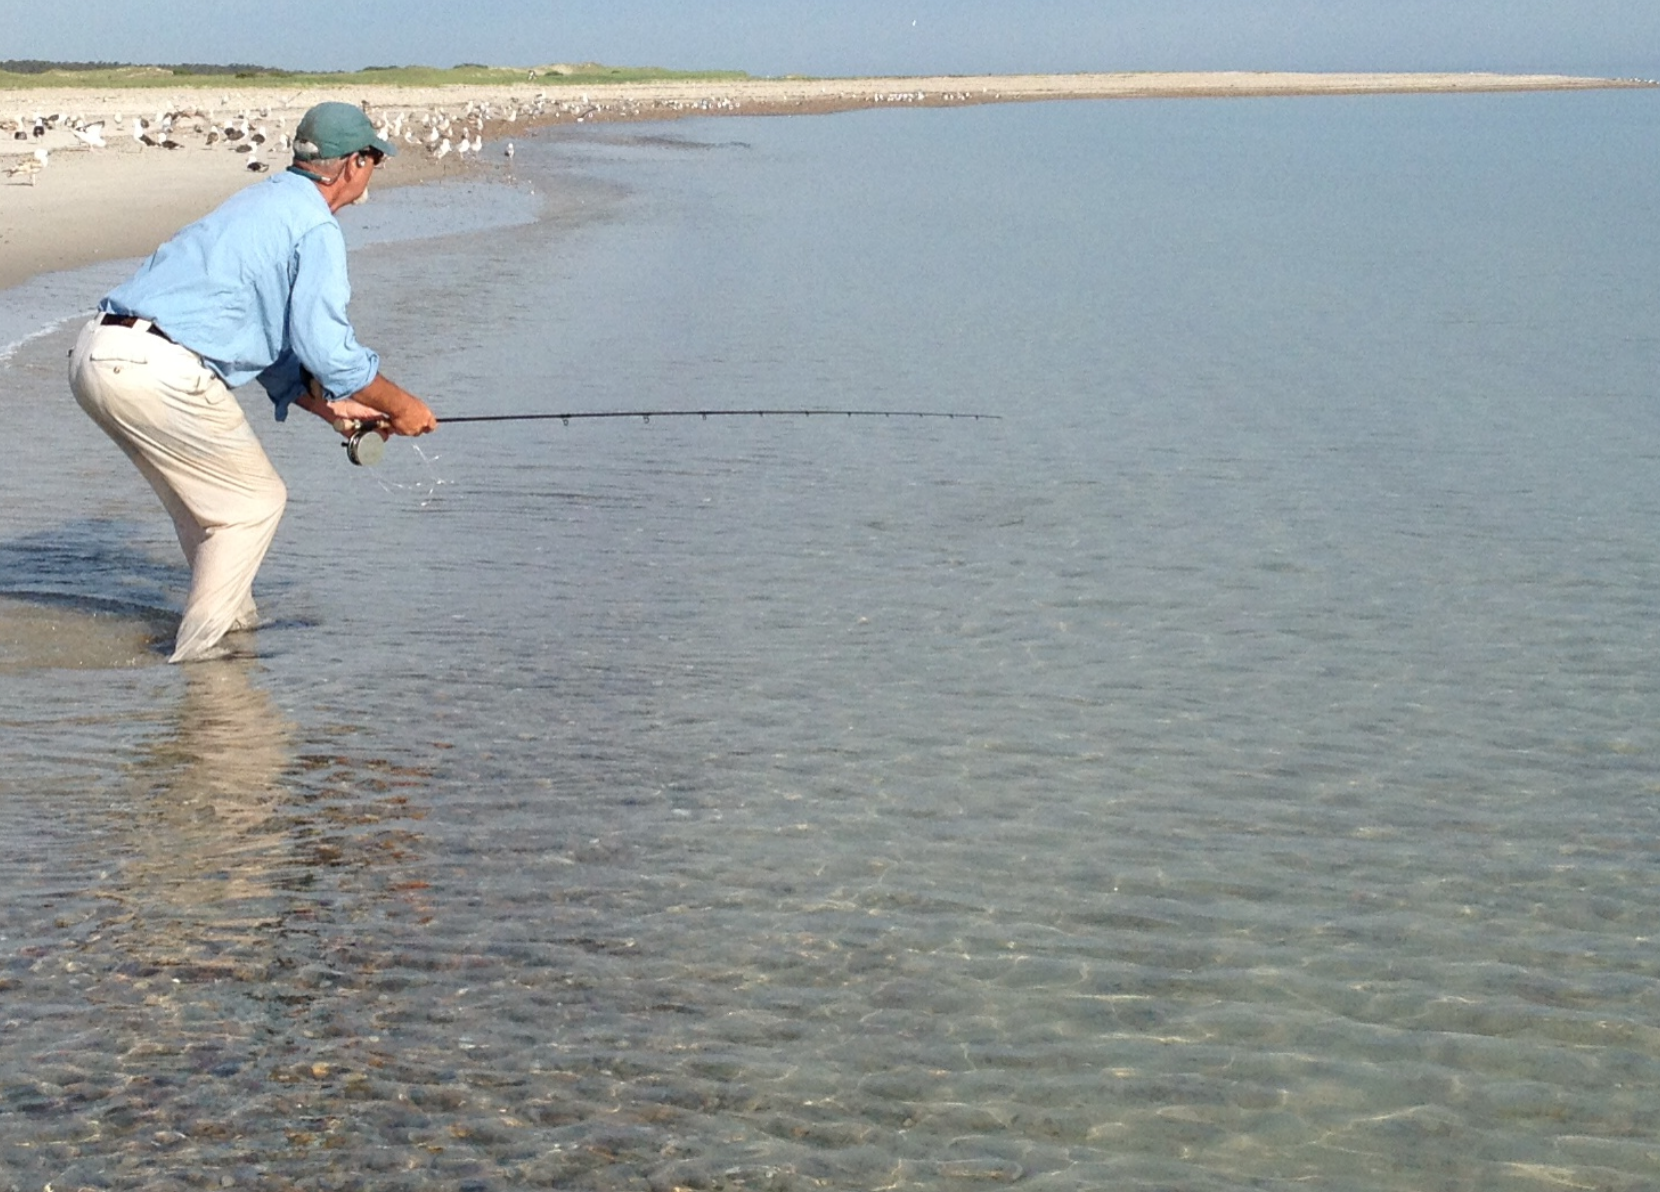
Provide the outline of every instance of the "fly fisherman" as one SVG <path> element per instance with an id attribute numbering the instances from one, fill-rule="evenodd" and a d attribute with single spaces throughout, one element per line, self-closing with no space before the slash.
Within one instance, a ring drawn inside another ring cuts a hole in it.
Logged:
<path id="1" fill-rule="evenodd" d="M 395 147 L 378 137 L 362 109 L 347 103 L 322 103 L 308 110 L 297 128 L 292 167 L 240 192 L 160 247 L 133 277 L 104 298 L 71 354 L 69 382 L 79 404 L 133 461 L 170 513 L 192 577 L 170 662 L 220 657 L 222 636 L 258 624 L 251 586 L 285 509 L 286 489 L 229 390 L 257 379 L 283 422 L 292 403 L 348 434 L 361 422 L 375 422 L 383 434 L 422 435 L 438 425 L 427 405 L 379 373 L 379 356 L 357 342 L 346 312 L 350 293 L 344 238 L 334 212 L 364 197 L 375 167 Z"/>

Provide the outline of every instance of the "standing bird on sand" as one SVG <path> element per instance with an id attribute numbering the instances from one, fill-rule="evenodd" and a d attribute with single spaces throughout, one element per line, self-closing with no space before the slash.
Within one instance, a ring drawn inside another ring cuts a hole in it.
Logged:
<path id="1" fill-rule="evenodd" d="M 8 169 L 8 175 L 12 177 L 26 177 L 30 186 L 34 186 L 36 175 L 47 166 L 50 150 L 43 148 L 36 148 L 31 156 L 23 159 L 16 165 Z"/>

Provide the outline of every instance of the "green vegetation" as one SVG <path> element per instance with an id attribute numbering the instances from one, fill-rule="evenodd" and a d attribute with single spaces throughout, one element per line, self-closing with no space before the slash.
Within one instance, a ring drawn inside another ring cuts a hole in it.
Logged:
<path id="1" fill-rule="evenodd" d="M 0 61 L 0 90 L 51 88 L 199 88 L 269 86 L 287 88 L 315 86 L 386 85 L 429 87 L 452 85 L 499 86 L 532 82 L 545 86 L 584 85 L 662 80 L 730 80 L 750 77 L 738 71 L 675 71 L 652 67 L 611 67 L 596 63 L 564 64 L 535 67 L 492 67 L 467 63 L 447 68 L 419 66 L 374 66 L 351 72 L 299 72 L 242 64 L 137 65 L 116 63 L 56 63 L 27 60 Z"/>

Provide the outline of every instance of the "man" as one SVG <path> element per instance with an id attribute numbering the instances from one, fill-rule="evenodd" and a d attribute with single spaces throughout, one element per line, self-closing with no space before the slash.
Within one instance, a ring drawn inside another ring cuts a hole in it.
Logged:
<path id="1" fill-rule="evenodd" d="M 184 663 L 223 655 L 222 636 L 258 624 L 251 586 L 285 508 L 286 490 L 229 390 L 255 379 L 266 389 L 281 422 L 292 403 L 322 418 L 344 434 L 369 421 L 383 434 L 421 435 L 438 426 L 429 407 L 379 373 L 379 356 L 358 344 L 346 313 L 349 296 L 344 238 L 334 212 L 364 197 L 376 165 L 396 149 L 379 137 L 359 107 L 325 102 L 307 111 L 296 131 L 293 166 L 246 189 L 160 247 L 135 276 L 105 297 L 71 354 L 70 385 L 79 404 L 135 463 L 169 512 L 191 571 L 191 583 L 170 661 Z"/>

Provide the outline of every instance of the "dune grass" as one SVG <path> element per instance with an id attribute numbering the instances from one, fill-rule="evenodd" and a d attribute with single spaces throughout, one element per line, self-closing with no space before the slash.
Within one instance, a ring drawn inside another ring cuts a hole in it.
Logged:
<path id="1" fill-rule="evenodd" d="M 144 89 L 271 87 L 289 89 L 326 86 L 378 85 L 437 87 L 450 85 L 499 86 L 533 83 L 546 87 L 665 80 L 730 80 L 750 77 L 739 71 L 677 71 L 653 67 L 615 67 L 594 63 L 524 67 L 494 67 L 467 63 L 451 67 L 403 66 L 371 67 L 349 72 L 301 72 L 252 67 L 106 65 L 0 71 L 0 91 L 54 88 Z"/>

